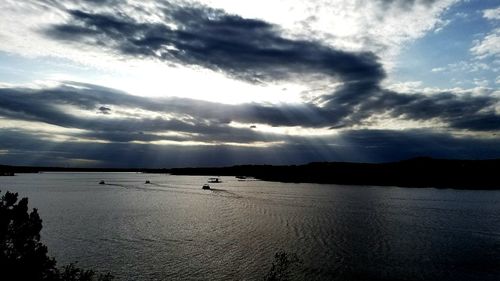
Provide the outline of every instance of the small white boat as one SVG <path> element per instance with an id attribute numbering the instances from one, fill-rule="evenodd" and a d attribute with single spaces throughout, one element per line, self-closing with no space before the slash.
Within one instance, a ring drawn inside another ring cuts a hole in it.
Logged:
<path id="1" fill-rule="evenodd" d="M 218 183 L 223 182 L 218 178 L 212 177 L 214 178 L 209 178 L 208 181 L 210 183 Z"/>
<path id="2" fill-rule="evenodd" d="M 206 190 L 210 189 L 210 185 L 206 184 L 205 183 L 202 187 L 202 189 Z"/>

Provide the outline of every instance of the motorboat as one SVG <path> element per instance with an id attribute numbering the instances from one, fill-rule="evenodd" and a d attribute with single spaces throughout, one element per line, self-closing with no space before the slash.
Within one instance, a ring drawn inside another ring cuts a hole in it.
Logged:
<path id="1" fill-rule="evenodd" d="M 209 190 L 210 189 L 210 185 L 208 184 L 204 184 L 202 187 L 202 189 L 207 190 Z"/>
<path id="2" fill-rule="evenodd" d="M 214 177 L 210 178 L 208 180 L 209 183 L 219 183 L 223 182 L 218 178 Z"/>
<path id="3" fill-rule="evenodd" d="M 99 184 L 104 185 L 105 183 L 104 179 L 103 181 L 102 179 L 99 183 Z"/>
<path id="4" fill-rule="evenodd" d="M 146 179 L 145 184 L 150 184 L 151 183 L 148 179 L 147 181 Z"/>

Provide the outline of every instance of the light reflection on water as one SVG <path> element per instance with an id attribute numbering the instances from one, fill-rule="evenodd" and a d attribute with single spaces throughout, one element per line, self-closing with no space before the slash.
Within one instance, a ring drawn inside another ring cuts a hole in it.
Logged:
<path id="1" fill-rule="evenodd" d="M 200 177 L 122 173 L 43 173 L 0 178 L 0 189 L 19 192 L 22 197 L 29 197 L 31 207 L 38 208 L 44 224 L 42 238 L 61 265 L 78 260 L 80 266 L 110 271 L 121 280 L 262 280 L 270 266 L 275 252 L 281 249 L 296 253 L 304 262 L 295 274 L 298 279 L 311 280 L 500 280 L 500 191 L 471 191 L 382 187 L 364 187 L 308 184 L 290 184 L 255 181 L 239 181 L 231 177 L 222 177 L 222 183 L 211 185 L 215 190 L 201 190 L 208 177 Z M 98 185 L 99 180 L 105 180 L 107 185 Z M 152 184 L 144 183 L 147 178 Z"/>

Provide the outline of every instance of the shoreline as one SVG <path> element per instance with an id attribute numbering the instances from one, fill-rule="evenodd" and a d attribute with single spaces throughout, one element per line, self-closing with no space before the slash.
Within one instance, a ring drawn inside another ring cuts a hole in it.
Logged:
<path id="1" fill-rule="evenodd" d="M 361 186 L 390 186 L 420 188 L 444 188 L 478 190 L 500 190 L 500 179 L 497 175 L 500 170 L 500 159 L 482 160 L 460 160 L 421 158 L 415 158 L 398 162 L 382 163 L 319 162 L 300 165 L 279 166 L 267 165 L 243 165 L 224 167 L 199 167 L 151 169 L 147 168 L 87 168 L 12 166 L 0 165 L 0 174 L 7 174 L 55 172 L 115 172 L 168 174 L 177 175 L 224 176 L 249 177 L 266 181 L 292 183 L 307 183 L 330 184 Z"/>

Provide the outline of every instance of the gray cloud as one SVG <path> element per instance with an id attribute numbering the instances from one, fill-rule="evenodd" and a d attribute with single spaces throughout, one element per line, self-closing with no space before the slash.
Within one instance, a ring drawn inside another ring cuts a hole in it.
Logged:
<path id="1" fill-rule="evenodd" d="M 187 140 L 211 143 L 226 142 L 246 143 L 268 141 L 290 141 L 289 137 L 268 133 L 262 133 L 249 126 L 257 124 L 266 124 L 272 126 L 299 126 L 308 128 L 321 127 L 342 128 L 347 129 L 352 126 L 366 124 L 373 115 L 385 113 L 394 118 L 421 121 L 438 119 L 448 125 L 450 129 L 477 131 L 499 131 L 500 121 L 493 106 L 499 102 L 493 97 L 446 93 L 429 95 L 415 94 L 404 94 L 383 90 L 367 99 L 357 100 L 344 99 L 338 103 L 350 104 L 358 109 L 352 112 L 344 112 L 341 107 L 335 105 L 320 107 L 312 104 L 290 105 L 263 105 L 254 103 L 231 105 L 181 98 L 149 98 L 134 96 L 114 90 L 89 84 L 68 83 L 56 88 L 41 89 L 11 88 L 0 89 L 0 115 L 12 119 L 41 122 L 68 128 L 82 129 L 87 132 L 74 137 L 79 137 L 120 142 L 165 140 L 178 141 Z M 152 117 L 136 116 L 131 110 L 138 109 L 171 115 L 169 117 Z M 61 108 L 68 105 L 88 111 L 88 115 L 78 116 Z M 120 117 L 106 118 L 111 114 L 96 114 L 101 111 L 112 113 L 121 109 L 125 115 Z M 237 128 L 230 126 L 231 122 L 248 124 L 247 128 Z M 165 132 L 181 133 L 181 135 L 158 135 Z M 106 110 L 112 106 L 114 110 Z"/>
<path id="2" fill-rule="evenodd" d="M 427 120 L 435 118 L 453 128 L 473 130 L 499 130 L 500 124 L 493 107 L 498 102 L 498 98 L 468 94 L 461 96 L 448 92 L 432 95 L 406 94 L 382 89 L 380 83 L 385 77 L 385 72 L 372 53 L 353 53 L 337 50 L 314 41 L 294 40 L 283 37 L 278 27 L 260 20 L 247 19 L 202 6 L 193 7 L 179 6 L 165 1 L 162 7 L 164 23 L 139 22 L 123 14 L 94 13 L 82 10 L 68 10 L 71 20 L 66 23 L 53 26 L 45 30 L 47 35 L 58 40 L 80 44 L 91 44 L 108 48 L 130 56 L 147 57 L 190 65 L 197 65 L 225 73 L 231 76 L 252 81 L 291 79 L 296 75 L 306 74 L 331 76 L 342 81 L 342 86 L 333 93 L 321 96 L 313 102 L 300 105 L 275 107 L 252 104 L 237 106 L 224 106 L 185 99 L 171 99 L 165 102 L 176 112 L 220 121 L 236 121 L 246 123 L 262 123 L 274 126 L 292 126 L 340 128 L 361 124 L 372 115 L 386 113 L 395 118 L 414 120 Z M 396 1 L 380 0 L 382 5 L 412 6 L 418 4 L 432 5 L 435 1 Z M 165 23 L 173 23 L 178 26 L 175 30 Z M 480 121 L 472 122 L 479 117 L 489 125 Z M 213 105 L 217 110 L 209 110 Z M 154 105 L 148 105 L 150 111 Z"/>
<path id="3" fill-rule="evenodd" d="M 52 141 L 53 134 L 46 132 L 35 132 L 24 129 L 0 129 L 1 148 L 0 162 L 13 164 L 40 165 L 56 165 L 69 162 L 78 165 L 118 166 L 122 163 L 132 163 L 137 167 L 159 167 L 213 165 L 228 165 L 246 163 L 261 163 L 282 164 L 315 161 L 386 161 L 418 156 L 469 158 L 489 158 L 500 157 L 499 138 L 493 135 L 487 138 L 469 136 L 455 137 L 448 132 L 438 132 L 431 130 L 343 130 L 338 135 L 309 137 L 303 136 L 288 136 L 258 132 L 249 125 L 259 122 L 269 124 L 281 122 L 288 116 L 291 124 L 309 124 L 308 119 L 300 120 L 301 115 L 294 110 L 326 118 L 319 108 L 309 105 L 300 109 L 264 106 L 256 104 L 228 105 L 178 98 L 161 98 L 155 99 L 133 96 L 107 88 L 79 83 L 68 83 L 59 87 L 46 89 L 6 88 L 0 89 L 0 116 L 11 119 L 42 122 L 69 128 L 77 128 L 85 131 L 61 133 L 70 140 L 62 142 Z M 451 93 L 433 96 L 408 95 L 384 91 L 380 97 L 361 104 L 365 107 L 361 111 L 368 115 L 387 110 L 393 110 L 396 117 L 403 113 L 417 120 L 425 120 L 438 116 L 449 121 L 451 127 L 479 130 L 498 129 L 498 121 L 495 116 L 477 112 L 494 103 L 493 99 L 464 94 L 459 98 Z M 174 118 L 139 118 L 135 115 L 109 118 L 117 111 L 127 112 L 125 108 L 136 108 L 171 114 Z M 187 145 L 154 145 L 147 142 L 165 140 L 177 142 L 191 141 L 218 144 L 214 146 Z M 271 147 L 236 147 L 223 143 L 237 143 L 268 142 L 279 142 Z M 89 115 L 77 116 L 62 109 L 65 104 L 89 111 Z M 249 124 L 246 128 L 231 128 L 226 120 L 235 120 Z M 98 114 L 97 110 L 102 106 L 113 108 L 109 115 Z M 105 140 L 110 143 L 80 142 L 81 138 L 93 140 Z M 181 134 L 158 135 L 165 131 Z M 481 118 L 490 116 L 492 122 L 486 122 Z M 350 116 L 351 120 L 362 117 Z M 93 161 L 81 163 L 82 159 Z M 146 142 L 140 144 L 133 141 Z M 443 111 L 438 110 L 443 105 Z"/>
<path id="4" fill-rule="evenodd" d="M 319 113 L 318 120 L 311 120 L 311 126 L 324 118 L 335 123 L 352 112 L 354 106 L 357 101 L 379 91 L 379 83 L 385 77 L 385 73 L 376 56 L 371 53 L 356 53 L 337 50 L 314 41 L 296 40 L 288 39 L 282 36 L 278 27 L 260 20 L 246 19 L 217 10 L 204 7 L 181 7 L 168 3 L 163 7 L 164 23 L 139 22 L 123 14 L 94 13 L 81 10 L 70 10 L 66 12 L 72 17 L 67 23 L 55 25 L 45 30 L 45 34 L 54 39 L 75 44 L 88 44 L 109 49 L 127 55 L 144 58 L 150 58 L 190 65 L 195 65 L 222 72 L 232 77 L 254 82 L 290 79 L 304 79 L 303 75 L 323 76 L 342 81 L 343 85 L 333 96 L 329 97 L 328 110 L 322 110 L 316 107 L 314 111 Z M 277 119 L 278 124 L 294 125 L 293 116 L 305 122 L 304 111 L 311 112 L 309 104 L 302 107 L 290 108 L 288 113 L 257 106 L 255 110 L 260 112 L 257 116 L 270 115 L 266 120 Z M 178 28 L 172 29 L 167 23 L 174 23 Z"/>
<path id="5" fill-rule="evenodd" d="M 278 164 L 305 163 L 313 161 L 350 161 L 371 162 L 390 161 L 425 155 L 444 158 L 461 158 L 480 159 L 500 157 L 500 147 L 498 138 L 492 139 L 478 139 L 474 137 L 454 137 L 450 135 L 426 130 L 393 131 L 381 130 L 354 130 L 342 133 L 336 137 L 320 138 L 317 143 L 291 143 L 274 146 L 270 148 L 248 147 L 239 147 L 223 145 L 213 146 L 162 146 L 147 144 L 125 143 L 85 143 L 69 141 L 59 142 L 48 140 L 36 134 L 10 129 L 0 129 L 0 136 L 4 152 L 0 154 L 0 163 L 7 163 L 19 165 L 66 165 L 70 163 L 75 166 L 128 167 L 171 167 L 194 166 L 216 166 L 240 164 Z"/>
<path id="6" fill-rule="evenodd" d="M 44 28 L 44 33 L 51 38 L 70 44 L 92 45 L 127 56 L 160 60 L 170 63 L 199 66 L 221 72 L 232 77 L 256 83 L 288 79 L 299 79 L 308 75 L 334 78 L 343 84 L 333 92 L 319 97 L 315 100 L 297 105 L 272 105 L 253 103 L 232 105 L 182 98 L 148 98 L 129 95 L 125 93 L 96 85 L 68 82 L 58 87 L 40 89 L 18 88 L 0 88 L 0 116 L 10 119 L 39 122 L 83 130 L 64 134 L 74 139 L 63 143 L 46 141 L 46 136 L 21 130 L 1 130 L 2 146 L 8 153 L 0 157 L 9 163 L 17 163 L 13 155 L 25 155 L 34 147 L 40 147 L 45 159 L 91 159 L 107 165 L 115 163 L 134 163 L 139 166 L 148 165 L 202 165 L 201 158 L 213 165 L 241 163 L 242 158 L 249 162 L 266 163 L 332 160 L 367 161 L 393 160 L 415 156 L 482 158 L 499 156 L 498 138 L 453 137 L 457 130 L 494 133 L 500 129 L 500 118 L 494 108 L 499 102 L 498 97 L 465 93 L 442 92 L 433 94 L 413 93 L 401 93 L 385 89 L 380 85 L 386 74 L 376 56 L 370 53 L 355 53 L 337 50 L 314 41 L 295 40 L 284 37 L 278 27 L 260 20 L 247 19 L 205 7 L 182 7 L 166 2 L 161 7 L 164 22 L 141 22 L 122 13 L 114 14 L 91 9 L 98 1 L 86 1 L 87 9 L 65 11 L 69 17 L 68 22 Z M 371 117 L 379 115 L 415 121 L 437 120 L 445 124 L 441 134 L 431 130 L 384 131 L 376 130 L 353 130 L 357 125 L 368 126 Z M 275 126 L 299 126 L 307 128 L 321 128 L 342 129 L 338 136 L 313 137 L 289 136 L 259 132 L 260 124 Z M 132 143 L 159 141 L 192 141 L 219 145 L 206 147 L 194 145 L 183 147 Z M 271 148 L 246 148 L 229 146 L 223 143 L 249 144 L 255 142 L 281 142 Z M 387 5 L 412 5 L 416 2 L 433 4 L 429 1 L 399 1 L 379 0 Z M 136 115 L 132 109 L 151 111 L 162 117 Z M 72 106 L 88 112 L 84 115 L 78 115 L 63 106 Z M 75 140 L 81 139 L 104 140 L 110 143 L 80 143 Z M 170 159 L 155 163 L 149 163 L 147 157 Z M 232 121 L 246 124 L 244 128 L 231 127 Z M 167 158 L 185 152 L 186 159 Z M 210 155 L 227 155 L 215 160 Z M 285 158 L 276 159 L 270 152 Z M 166 23 L 176 24 L 176 29 Z"/>
<path id="7" fill-rule="evenodd" d="M 77 84 L 80 88 L 67 85 L 52 89 L 38 90 L 18 88 L 10 89 L 0 89 L 0 115 L 10 119 L 39 122 L 70 128 L 83 129 L 84 133 L 73 134 L 74 137 L 87 138 L 119 142 L 164 140 L 179 141 L 228 142 L 247 143 L 277 138 L 272 134 L 264 135 L 248 128 L 235 128 L 228 125 L 224 111 L 235 113 L 239 110 L 230 107 L 224 110 L 225 105 L 184 99 L 160 99 L 156 100 L 128 95 L 123 93 L 100 87 L 83 84 Z M 145 117 L 137 118 L 133 113 L 127 116 L 112 118 L 107 118 L 97 113 L 104 111 L 110 114 L 110 110 L 101 104 L 114 105 L 119 107 L 134 108 L 155 111 L 159 113 L 174 114 L 174 118 L 156 117 Z M 82 116 L 77 116 L 60 107 L 69 105 L 88 111 L 90 115 Z M 157 134 L 166 132 L 185 133 L 187 136 L 161 136 Z M 200 111 L 201 117 L 195 113 Z"/>
<path id="8" fill-rule="evenodd" d="M 111 110 L 112 112 L 111 108 L 103 106 L 100 106 L 98 109 L 98 113 L 105 114 L 110 114 Z"/>
<path id="9" fill-rule="evenodd" d="M 373 54 L 367 53 L 351 53 L 333 49 L 316 42 L 286 39 L 280 35 L 278 27 L 263 21 L 251 19 L 245 19 L 238 16 L 226 14 L 222 11 L 203 7 L 178 7 L 168 3 L 164 9 L 164 20 L 179 25 L 175 30 L 164 23 L 153 23 L 139 22 L 123 14 L 115 15 L 77 10 L 66 11 L 71 15 L 71 20 L 64 24 L 59 24 L 46 29 L 46 34 L 55 39 L 107 47 L 128 55 L 149 57 L 186 64 L 197 65 L 226 73 L 232 76 L 253 81 L 285 79 L 294 74 L 316 74 L 321 73 L 331 76 L 338 76 L 347 81 L 377 81 L 384 77 L 385 73 Z"/>
<path id="10" fill-rule="evenodd" d="M 352 114 L 351 119 L 357 121 L 361 120 L 377 113 L 386 112 L 395 118 L 400 118 L 408 120 L 423 121 L 436 119 L 448 125 L 448 127 L 455 129 L 462 129 L 474 131 L 495 131 L 500 130 L 499 116 L 495 111 L 495 105 L 499 104 L 498 98 L 493 96 L 479 95 L 472 93 L 461 93 L 443 92 L 429 95 L 419 94 L 405 94 L 392 91 L 384 91 L 359 104 L 359 109 L 356 114 Z M 482 121 L 476 122 L 472 120 L 481 120 L 488 121 L 488 125 L 482 123 Z"/>

